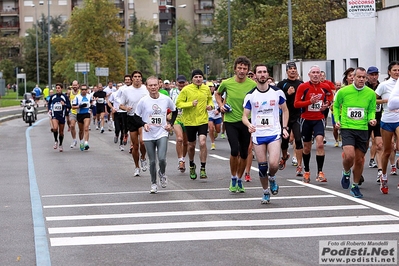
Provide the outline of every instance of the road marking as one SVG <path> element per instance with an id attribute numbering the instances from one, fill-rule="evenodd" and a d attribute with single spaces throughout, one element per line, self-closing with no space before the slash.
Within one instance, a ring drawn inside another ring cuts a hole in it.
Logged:
<path id="1" fill-rule="evenodd" d="M 92 196 L 113 195 L 134 194 L 148 194 L 149 192 L 148 190 L 144 190 L 142 191 L 136 191 L 114 192 L 109 192 L 93 193 L 71 194 L 59 194 L 47 195 L 43 195 L 42 198 L 59 197 L 67 197 L 88 196 Z M 168 190 L 164 190 L 158 191 L 158 194 L 162 193 L 189 192 L 200 192 L 207 191 L 205 192 L 214 191 L 228 191 L 228 188 L 224 187 L 225 188 L 217 188 L 195 189 L 184 189 Z M 306 186 L 302 185 L 294 185 L 290 186 L 278 186 L 281 188 L 303 188 Z M 245 187 L 245 190 L 261 190 L 261 187 Z"/>
<path id="2" fill-rule="evenodd" d="M 42 265 L 44 266 L 51 265 L 51 261 L 50 256 L 45 223 L 42 206 L 41 199 L 36 177 L 35 171 L 35 167 L 33 159 L 32 148 L 30 134 L 31 129 L 36 126 L 43 121 L 49 118 L 45 118 L 38 121 L 34 124 L 26 129 L 25 135 L 26 139 L 26 145 L 28 164 L 29 185 L 30 191 L 32 214 L 34 234 L 35 251 L 36 257 L 36 265 Z"/>
<path id="3" fill-rule="evenodd" d="M 325 217 L 303 218 L 276 219 L 248 220 L 233 220 L 213 221 L 191 222 L 160 223 L 142 224 L 116 225 L 92 226 L 66 227 L 48 228 L 49 234 L 63 234 L 86 233 L 111 232 L 130 231 L 157 230 L 182 229 L 222 227 L 242 227 L 265 226 L 299 225 L 322 224 L 330 224 L 337 223 L 341 224 L 345 223 L 368 222 L 399 221 L 399 218 L 391 215 L 370 215 L 366 216 L 347 216 Z"/>
<path id="4" fill-rule="evenodd" d="M 46 209 L 63 208 L 68 208 L 89 207 L 94 207 L 117 206 L 135 205 L 164 204 L 188 203 L 211 202 L 232 202 L 237 201 L 241 202 L 246 201 L 259 201 L 261 197 L 251 198 L 239 198 L 235 198 L 203 199 L 179 200 L 155 201 L 127 202 L 105 203 L 80 204 L 56 205 L 46 205 L 42 207 Z M 273 197 L 273 200 L 310 199 L 319 198 L 326 198 L 337 197 L 333 195 L 309 195 L 307 196 L 299 196 Z"/>
<path id="5" fill-rule="evenodd" d="M 316 186 L 317 185 L 308 184 L 304 183 L 301 181 L 290 179 L 288 179 L 288 181 L 299 184 L 302 184 L 308 187 L 334 195 L 361 204 L 380 211 L 399 217 L 399 211 L 394 210 L 374 203 L 369 202 L 363 199 L 354 198 L 354 197 L 347 194 L 346 194 L 322 187 Z"/>
<path id="6" fill-rule="evenodd" d="M 342 210 L 361 209 L 370 209 L 366 206 L 362 205 L 337 205 L 335 206 L 323 206 L 301 207 L 276 208 L 264 209 L 240 209 L 218 210 L 210 210 L 188 211 L 160 212 L 136 213 L 111 214 L 91 215 L 83 215 L 61 216 L 52 216 L 46 217 L 46 221 L 55 221 L 78 220 L 108 219 L 129 218 L 159 217 L 176 216 L 186 216 L 209 215 L 216 215 L 239 214 L 248 214 L 271 213 L 297 212 L 324 211 Z"/>
<path id="7" fill-rule="evenodd" d="M 166 242 L 188 241 L 240 239 L 271 239 L 301 237 L 312 237 L 329 236 L 348 235 L 375 234 L 381 235 L 391 233 L 399 233 L 399 224 L 379 224 L 375 225 L 346 226 L 328 227 L 305 228 L 285 229 L 250 230 L 231 230 L 187 232 L 163 233 L 141 234 L 114 235 L 100 236 L 66 237 L 62 237 L 50 238 L 50 242 L 52 247 L 61 246 L 92 245 L 109 244 L 143 243 Z"/>

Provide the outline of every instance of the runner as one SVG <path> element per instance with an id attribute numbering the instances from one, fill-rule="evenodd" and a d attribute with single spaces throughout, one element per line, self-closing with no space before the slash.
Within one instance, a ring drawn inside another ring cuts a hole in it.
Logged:
<path id="1" fill-rule="evenodd" d="M 360 192 L 359 185 L 363 171 L 365 157 L 368 147 L 368 123 L 372 126 L 376 125 L 375 115 L 376 111 L 376 97 L 374 91 L 365 85 L 367 76 L 365 68 L 359 67 L 354 70 L 354 81 L 352 84 L 340 89 L 336 95 L 333 108 L 336 127 L 341 130 L 343 153 L 343 170 L 341 184 L 344 189 L 348 189 L 350 185 L 351 168 L 353 167 L 353 183 L 350 192 L 355 198 L 362 198 L 363 194 Z"/>
<path id="2" fill-rule="evenodd" d="M 284 92 L 276 87 L 269 85 L 267 82 L 268 73 L 266 65 L 260 64 L 254 67 L 257 83 L 257 87 L 250 91 L 246 96 L 244 100 L 244 111 L 242 119 L 244 124 L 252 135 L 252 139 L 258 164 L 259 175 L 263 190 L 262 204 L 266 204 L 270 202 L 270 192 L 274 195 L 278 194 L 279 187 L 277 184 L 275 175 L 279 167 L 279 160 L 281 149 L 281 133 L 285 139 L 289 137 L 287 124 L 289 115 Z M 282 111 L 282 118 L 283 130 L 281 129 L 280 120 L 280 108 Z M 251 116 L 251 122 L 248 120 Z M 268 187 L 270 182 L 270 191 Z"/>
<path id="3" fill-rule="evenodd" d="M 54 144 L 53 148 L 56 149 L 59 147 L 59 151 L 63 153 L 63 145 L 62 147 L 64 136 L 64 128 L 66 119 L 66 115 L 71 106 L 70 102 L 68 98 L 62 91 L 62 84 L 58 83 L 56 85 L 56 94 L 50 97 L 48 105 L 48 111 L 51 116 L 52 126 L 52 130 L 54 137 L 55 144 Z M 59 137 L 59 143 L 58 140 L 58 135 Z"/>

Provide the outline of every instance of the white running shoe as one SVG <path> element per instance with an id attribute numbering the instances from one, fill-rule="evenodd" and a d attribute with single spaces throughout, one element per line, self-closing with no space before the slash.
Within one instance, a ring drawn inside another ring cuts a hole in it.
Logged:
<path id="1" fill-rule="evenodd" d="M 124 151 L 124 149 L 123 145 L 120 145 L 119 147 L 120 151 Z"/>
<path id="2" fill-rule="evenodd" d="M 152 184 L 151 186 L 150 193 L 152 194 L 156 194 L 157 192 L 157 184 Z"/>
<path id="3" fill-rule="evenodd" d="M 160 180 L 161 186 L 162 188 L 166 188 L 167 186 L 167 177 L 164 173 L 163 175 L 159 169 L 158 173 Z"/>
<path id="4" fill-rule="evenodd" d="M 134 173 L 135 178 L 136 176 L 140 176 L 140 168 L 135 168 Z"/>
<path id="5" fill-rule="evenodd" d="M 147 171 L 147 160 L 145 159 L 140 159 L 141 165 L 141 169 L 143 172 Z"/>
<path id="6" fill-rule="evenodd" d="M 71 143 L 70 148 L 75 148 L 77 144 L 77 141 L 75 140 Z"/>

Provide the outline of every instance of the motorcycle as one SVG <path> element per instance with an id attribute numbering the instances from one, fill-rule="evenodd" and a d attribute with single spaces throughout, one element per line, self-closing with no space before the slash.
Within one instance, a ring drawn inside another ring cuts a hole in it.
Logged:
<path id="1" fill-rule="evenodd" d="M 34 101 L 30 100 L 26 100 L 23 104 L 23 108 L 22 115 L 23 121 L 24 121 L 29 124 L 30 127 L 37 119 L 37 111 L 34 105 L 35 105 Z"/>

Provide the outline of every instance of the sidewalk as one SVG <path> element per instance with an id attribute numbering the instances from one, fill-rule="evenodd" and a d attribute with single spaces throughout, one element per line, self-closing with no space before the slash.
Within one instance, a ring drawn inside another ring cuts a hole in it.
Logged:
<path id="1" fill-rule="evenodd" d="M 12 106 L 8 107 L 0 107 L 0 123 L 14 119 L 18 119 L 22 118 L 22 107 L 20 106 Z M 39 103 L 40 108 L 39 106 L 38 114 L 47 112 L 47 109 L 43 107 L 44 103 L 40 102 Z"/>

